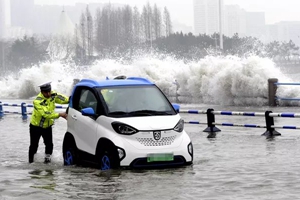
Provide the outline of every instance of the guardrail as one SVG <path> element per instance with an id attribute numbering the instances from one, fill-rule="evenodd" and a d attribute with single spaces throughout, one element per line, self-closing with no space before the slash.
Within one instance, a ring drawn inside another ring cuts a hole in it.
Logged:
<path id="1" fill-rule="evenodd" d="M 8 103 L 2 103 L 0 100 L 0 120 L 4 115 L 5 114 L 21 114 L 23 120 L 27 120 L 28 116 L 32 114 L 32 112 L 27 112 L 27 107 L 32 107 L 33 109 L 33 104 L 29 104 L 25 103 L 24 102 L 20 104 Z M 4 111 L 3 106 L 20 107 L 21 108 L 20 112 L 14 111 Z M 63 106 L 57 105 L 56 108 L 59 109 L 66 109 L 67 107 L 68 106 Z"/>
<path id="2" fill-rule="evenodd" d="M 273 113 L 272 111 L 260 112 L 250 112 L 228 111 L 214 111 L 214 109 L 210 109 L 206 110 L 180 110 L 180 113 L 197 114 L 206 114 L 207 118 L 207 122 L 191 121 L 185 121 L 185 123 L 190 124 L 203 124 L 208 126 L 202 131 L 207 132 L 209 132 L 208 138 L 213 138 L 216 136 L 216 132 L 222 131 L 220 129 L 216 127 L 216 125 L 221 126 L 243 127 L 252 128 L 265 128 L 266 130 L 262 135 L 268 137 L 266 138 L 271 138 L 275 136 L 279 136 L 281 135 L 277 130 L 276 132 L 275 128 L 282 129 L 300 129 L 300 127 L 287 125 L 279 126 L 275 126 L 274 123 L 274 118 L 276 117 L 291 118 L 300 118 L 300 113 Z M 237 115 L 247 117 L 255 117 L 259 116 L 265 118 L 265 125 L 249 124 L 237 124 L 224 122 L 222 123 L 216 123 L 215 120 L 215 115 L 226 115 L 230 116 Z"/>
<path id="3" fill-rule="evenodd" d="M 300 98 L 296 98 L 278 97 L 276 94 L 276 92 L 278 88 L 278 86 L 291 86 L 291 85 L 295 86 L 299 86 L 300 84 L 300 83 L 280 83 L 277 78 L 270 78 L 272 79 L 268 79 L 268 84 L 269 102 L 269 106 L 276 106 L 278 105 L 278 101 L 282 100 L 283 101 L 300 101 Z"/>
<path id="4" fill-rule="evenodd" d="M 213 111 L 215 110 L 210 108 L 206 110 L 189 110 L 181 109 L 179 113 L 194 114 L 201 114 L 206 115 L 207 120 L 206 122 L 194 121 L 185 121 L 186 124 L 202 124 L 208 126 L 202 132 L 209 132 L 208 138 L 214 138 L 217 132 L 221 131 L 217 126 L 230 126 L 235 127 L 258 128 L 265 128 L 266 130 L 262 135 L 268 138 L 276 136 L 280 136 L 281 134 L 275 130 L 276 128 L 281 129 L 300 129 L 300 127 L 296 126 L 285 125 L 281 126 L 274 126 L 274 117 L 291 118 L 300 118 L 300 113 L 273 113 L 272 111 L 260 112 L 250 112 L 228 111 Z M 219 123 L 215 122 L 215 115 L 224 115 L 231 116 L 236 115 L 246 117 L 265 117 L 265 125 L 255 124 L 241 124 L 229 123 L 225 122 Z M 5 103 L 0 102 L 0 118 L 9 113 L 14 114 L 21 114 L 23 120 L 27 120 L 28 116 L 33 113 L 27 111 L 27 107 L 33 107 L 33 105 L 24 103 L 19 104 L 15 104 Z M 17 112 L 5 111 L 3 110 L 3 106 L 21 107 L 21 112 Z M 55 107 L 58 109 L 65 109 L 68 107 L 59 105 Z"/>

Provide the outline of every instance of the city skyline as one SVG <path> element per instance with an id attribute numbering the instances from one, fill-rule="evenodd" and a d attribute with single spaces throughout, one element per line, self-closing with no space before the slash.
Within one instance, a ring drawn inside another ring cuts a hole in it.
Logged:
<path id="1" fill-rule="evenodd" d="M 249 12 L 265 12 L 266 24 L 273 24 L 282 21 L 300 21 L 300 14 L 298 10 L 300 6 L 300 0 L 284 0 L 286 1 L 278 0 L 224 0 L 224 5 L 238 5 L 242 8 Z M 76 2 L 80 3 L 109 3 L 107 2 L 115 3 L 128 4 L 132 6 L 136 6 L 140 8 L 148 2 L 151 4 L 157 4 L 158 7 L 162 8 L 166 6 L 169 10 L 173 21 L 178 21 L 176 22 L 182 23 L 188 26 L 194 26 L 193 11 L 193 0 L 143 0 L 103 0 L 63 0 L 65 1 L 57 0 L 35 0 L 36 4 L 68 5 L 76 4 Z"/>
<path id="2" fill-rule="evenodd" d="M 78 23 L 81 14 L 85 9 L 87 3 L 91 3 L 89 7 L 94 16 L 97 7 L 103 7 L 108 1 L 114 4 L 119 4 L 128 5 L 132 7 L 136 6 L 141 10 L 149 2 L 152 7 L 155 3 L 161 10 L 166 6 L 171 14 L 171 19 L 174 32 L 193 33 L 196 35 L 200 33 L 211 34 L 219 31 L 219 19 L 218 15 L 219 11 L 219 0 L 186 0 L 186 2 L 192 2 L 192 12 L 188 12 L 193 15 L 189 21 L 193 24 L 187 24 L 176 19 L 181 19 L 180 14 L 172 14 L 172 8 L 185 4 L 180 0 L 173 3 L 171 9 L 168 7 L 171 0 L 156 0 L 144 1 L 130 0 L 126 3 L 120 0 L 86 0 L 85 3 L 80 3 L 81 0 L 65 0 L 63 5 L 60 1 L 38 0 L 1 0 L 3 10 L 4 6 L 8 11 L 3 13 L 7 15 L 12 13 L 11 17 L 6 17 L 6 21 L 8 21 L 12 24 L 7 23 L 4 33 L 1 31 L 0 35 L 17 37 L 26 34 L 41 34 L 50 35 L 56 29 L 61 11 L 65 9 L 73 24 Z M 260 3 L 256 4 L 246 4 L 244 0 L 239 0 L 240 5 L 235 4 L 237 0 L 222 0 L 223 4 L 222 29 L 224 35 L 231 37 L 237 32 L 241 37 L 248 36 L 257 37 L 263 41 L 276 40 L 287 40 L 291 39 L 300 45 L 300 40 L 298 34 L 300 20 L 287 20 L 277 21 L 273 24 L 268 24 L 266 19 L 267 17 L 263 10 L 265 5 Z M 182 6 L 181 13 L 183 16 L 185 9 L 189 9 L 189 6 Z M 3 17 L 1 20 L 0 27 L 3 27 Z M 279 5 L 277 0 L 274 0 L 274 4 Z M 11 1 L 10 5 L 2 3 Z M 253 0 L 253 3 L 261 1 Z M 295 2 L 294 0 L 285 0 Z M 36 19 L 34 16 L 40 16 Z M 249 9 L 244 8 L 249 7 Z"/>
<path id="3" fill-rule="evenodd" d="M 137 6 L 140 10 L 148 2 L 151 4 L 157 4 L 158 7 L 162 9 L 166 6 L 171 14 L 171 19 L 175 27 L 183 28 L 186 32 L 195 30 L 194 23 L 194 12 L 193 8 L 194 4 L 194 0 L 179 0 L 175 1 L 171 0 L 127 0 L 128 1 L 120 0 L 66 0 L 62 1 L 58 0 L 34 0 L 36 5 L 57 5 L 64 6 L 75 5 L 75 3 L 108 3 L 106 2 L 116 3 L 127 4 L 131 6 Z M 224 5 L 237 5 L 241 8 L 248 12 L 265 12 L 265 21 L 266 25 L 270 24 L 274 24 L 283 21 L 300 21 L 300 15 L 297 9 L 300 5 L 300 1 L 294 0 L 286 0 L 284 5 L 282 0 L 273 0 L 271 5 L 267 5 L 267 3 L 270 3 L 270 0 L 254 0 L 250 1 L 246 0 L 224 0 Z M 6 24 L 10 24 L 9 18 L 7 15 L 6 20 Z M 6 11 L 6 15 L 10 14 L 10 10 Z M 9 0 L 0 0 L 3 1 L 11 1 Z M 6 5 L 6 10 L 8 7 Z M 180 12 L 177 11 L 180 9 Z"/>

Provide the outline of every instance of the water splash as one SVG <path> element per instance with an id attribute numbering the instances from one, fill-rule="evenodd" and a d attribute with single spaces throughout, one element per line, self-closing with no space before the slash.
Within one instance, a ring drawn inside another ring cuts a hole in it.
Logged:
<path id="1" fill-rule="evenodd" d="M 232 56 L 220 57 L 222 56 L 209 56 L 198 61 L 185 62 L 166 55 L 164 58 L 149 55 L 139 57 L 129 62 L 120 60 L 107 59 L 96 61 L 92 66 L 80 66 L 66 65 L 59 62 L 48 62 L 22 70 L 17 74 L 7 76 L 0 79 L 0 99 L 16 98 L 19 99 L 29 98 L 36 95 L 39 91 L 38 85 L 48 81 L 52 81 L 52 86 L 54 90 L 69 95 L 72 88 L 73 79 L 92 78 L 90 79 L 105 80 L 107 76 L 111 78 L 119 75 L 134 76 L 141 76 L 149 79 L 157 84 L 170 98 L 175 95 L 176 91 L 179 95 L 179 101 L 190 103 L 206 103 L 224 105 L 267 105 L 268 99 L 268 87 L 267 83 L 269 78 L 278 78 L 280 82 L 294 82 L 291 78 L 285 75 L 270 59 L 253 56 L 243 58 Z M 278 87 L 278 96 L 287 97 L 295 97 L 300 96 L 300 91 L 298 88 Z M 176 82 L 180 85 L 178 89 Z"/>

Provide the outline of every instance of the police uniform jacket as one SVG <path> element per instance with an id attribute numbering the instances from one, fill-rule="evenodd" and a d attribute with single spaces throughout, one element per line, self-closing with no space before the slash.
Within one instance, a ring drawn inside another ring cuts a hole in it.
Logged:
<path id="1" fill-rule="evenodd" d="M 51 97 L 47 99 L 48 98 L 45 98 L 41 92 L 39 93 L 33 102 L 34 107 L 30 123 L 34 126 L 37 126 L 43 128 L 47 128 L 53 125 L 54 123 L 54 119 L 60 118 L 59 117 L 59 113 L 55 112 L 55 103 L 62 104 L 66 104 L 69 102 L 69 98 L 61 94 L 51 91 Z"/>

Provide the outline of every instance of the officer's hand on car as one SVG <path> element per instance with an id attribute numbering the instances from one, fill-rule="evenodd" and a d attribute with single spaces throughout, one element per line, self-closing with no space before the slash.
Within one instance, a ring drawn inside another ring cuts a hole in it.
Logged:
<path id="1" fill-rule="evenodd" d="M 62 113 L 59 113 L 59 116 L 64 118 L 67 119 L 67 115 L 68 116 L 66 112 Z"/>

